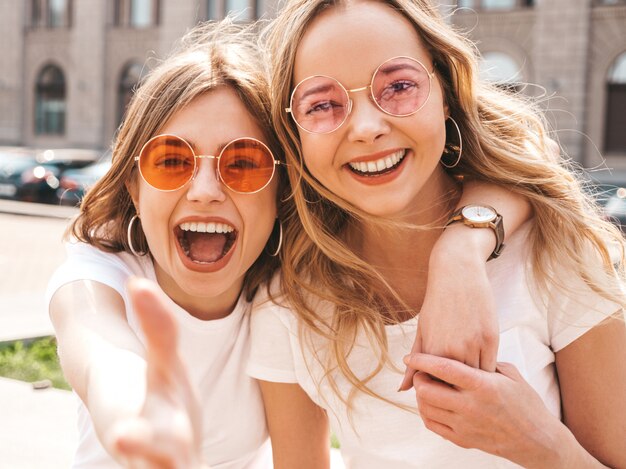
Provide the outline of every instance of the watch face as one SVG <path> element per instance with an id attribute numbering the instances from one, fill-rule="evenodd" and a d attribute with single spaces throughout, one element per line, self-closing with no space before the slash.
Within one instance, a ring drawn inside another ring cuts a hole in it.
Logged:
<path id="1" fill-rule="evenodd" d="M 479 223 L 486 223 L 494 220 L 498 216 L 493 208 L 487 206 L 475 205 L 469 205 L 464 207 L 462 211 L 464 218 L 472 222 Z"/>

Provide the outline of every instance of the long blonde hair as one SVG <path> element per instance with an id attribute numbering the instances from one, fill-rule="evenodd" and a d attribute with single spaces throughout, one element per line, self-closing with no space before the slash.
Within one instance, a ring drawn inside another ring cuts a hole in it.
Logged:
<path id="1" fill-rule="evenodd" d="M 468 178 L 498 184 L 529 199 L 534 210 L 535 222 L 530 234 L 533 275 L 545 292 L 555 283 L 550 274 L 554 268 L 567 269 L 584 280 L 594 291 L 624 306 L 625 300 L 620 288 L 624 277 L 623 262 L 615 269 L 607 246 L 614 243 L 623 261 L 623 239 L 615 228 L 601 218 L 593 201 L 583 192 L 570 164 L 555 153 L 542 115 L 534 103 L 477 80 L 477 52 L 473 44 L 446 24 L 435 6 L 426 0 L 380 0 L 411 22 L 432 57 L 451 116 L 458 123 L 463 139 L 463 157 L 454 171 Z M 284 110 L 289 106 L 297 47 L 309 24 L 323 11 L 346 4 L 345 0 L 289 0 L 266 34 L 266 40 L 271 56 L 271 83 L 272 115 L 277 134 L 286 156 L 288 173 L 293 190 L 294 211 L 287 220 L 282 272 L 282 291 L 302 323 L 301 337 L 310 340 L 313 335 L 321 335 L 329 340 L 330 353 L 318 357 L 327 371 L 326 376 L 335 392 L 339 394 L 333 374 L 338 370 L 353 386 L 352 394 L 339 397 L 349 405 L 357 390 L 378 397 L 366 384 L 389 361 L 384 324 L 397 321 L 392 309 L 405 304 L 379 272 L 362 260 L 342 236 L 349 224 L 380 222 L 354 208 L 321 185 L 304 166 L 297 127 Z M 359 332 L 365 332 L 380 359 L 378 365 L 369 376 L 357 376 L 350 368 L 347 358 Z M 329 317 L 311 305 L 311 297 L 326 300 L 335 306 Z M 592 264 L 583 255 L 591 247 L 595 255 Z"/>
<path id="2" fill-rule="evenodd" d="M 199 96 L 218 87 L 227 86 L 234 90 L 264 133 L 268 144 L 277 159 L 283 158 L 271 125 L 267 69 L 257 46 L 258 34 L 253 27 L 235 23 L 229 17 L 221 22 L 204 24 L 193 29 L 181 40 L 177 48 L 151 72 L 136 91 L 112 147 L 112 168 L 86 195 L 80 206 L 80 212 L 67 233 L 106 252 L 130 251 L 127 235 L 127 228 L 131 219 L 136 213 L 126 185 L 138 176 L 134 160 L 144 143 L 157 133 L 173 115 Z M 247 298 L 251 299 L 258 286 L 269 279 L 278 266 L 278 260 L 263 252 L 246 274 L 244 286 Z M 135 223 L 132 239 L 134 248 L 150 254 L 147 241 L 139 223 Z M 279 168 L 279 201 L 288 179 Z"/>

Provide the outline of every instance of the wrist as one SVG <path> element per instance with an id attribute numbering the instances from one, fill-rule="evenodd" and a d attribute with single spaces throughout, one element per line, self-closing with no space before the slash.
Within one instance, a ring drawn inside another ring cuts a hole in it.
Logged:
<path id="1" fill-rule="evenodd" d="M 430 260 L 435 261 L 452 262 L 457 265 L 460 262 L 467 262 L 484 264 L 492 253 L 496 244 L 496 239 L 495 235 L 491 229 L 476 229 L 468 226 L 462 223 L 454 223 L 446 227 L 435 244 L 431 253 Z"/>
<path id="2" fill-rule="evenodd" d="M 568 469 L 573 467 L 582 468 L 596 468 L 605 467 L 599 463 L 581 446 L 568 428 L 559 421 L 557 426 L 552 432 L 548 431 L 543 435 L 541 440 L 542 450 L 530 460 L 521 464 L 529 469 Z"/>

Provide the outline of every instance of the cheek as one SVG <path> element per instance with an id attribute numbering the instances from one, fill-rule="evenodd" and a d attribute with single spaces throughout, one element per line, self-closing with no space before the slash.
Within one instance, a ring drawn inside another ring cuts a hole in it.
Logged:
<path id="1" fill-rule="evenodd" d="M 332 172 L 337 152 L 337 144 L 336 140 L 333 136 L 326 134 L 319 136 L 307 134 L 301 137 L 302 154 L 304 165 L 313 177 L 314 177 L 324 185 Z"/>
<path id="2" fill-rule="evenodd" d="M 168 221 L 175 204 L 173 200 L 172 193 L 158 193 L 142 184 L 139 189 L 138 205 L 141 221 L 142 228 L 147 240 L 151 251 L 156 257 L 160 251 L 162 251 L 167 244 L 167 240 L 169 227 Z"/>

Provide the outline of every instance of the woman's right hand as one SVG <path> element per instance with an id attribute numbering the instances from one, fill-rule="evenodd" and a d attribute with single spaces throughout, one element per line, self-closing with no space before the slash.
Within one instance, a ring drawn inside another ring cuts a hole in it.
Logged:
<path id="1" fill-rule="evenodd" d="M 145 400 L 139 415 L 119 422 L 112 430 L 110 448 L 117 452 L 118 460 L 123 461 L 126 468 L 157 468 L 161 469 L 186 468 L 201 468 L 201 409 L 185 367 L 177 352 L 177 325 L 168 311 L 164 295 L 152 282 L 144 279 L 134 279 L 129 282 L 128 287 L 133 306 L 145 336 L 147 370 Z"/>

